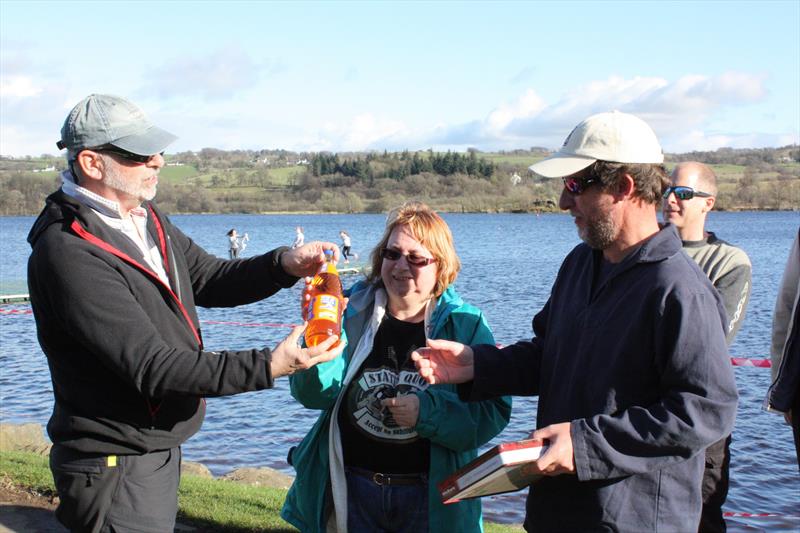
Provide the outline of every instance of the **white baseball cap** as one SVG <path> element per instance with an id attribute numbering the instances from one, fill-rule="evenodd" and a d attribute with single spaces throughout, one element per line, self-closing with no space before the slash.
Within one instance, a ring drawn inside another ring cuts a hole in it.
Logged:
<path id="1" fill-rule="evenodd" d="M 596 114 L 587 118 L 575 127 L 567 137 L 559 151 L 545 159 L 530 166 L 530 170 L 544 177 L 553 178 L 568 176 L 580 171 L 599 160 L 620 163 L 643 164 L 661 164 L 664 160 L 663 152 L 655 134 L 648 124 L 636 116 L 617 111 Z"/>

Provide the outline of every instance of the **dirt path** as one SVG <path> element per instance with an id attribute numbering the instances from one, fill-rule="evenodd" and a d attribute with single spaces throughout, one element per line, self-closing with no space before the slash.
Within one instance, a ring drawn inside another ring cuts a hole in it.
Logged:
<path id="1" fill-rule="evenodd" d="M 66 529 L 58 523 L 54 516 L 53 511 L 57 504 L 57 499 L 23 490 L 10 483 L 5 479 L 0 478 L 0 533 L 17 532 L 66 533 Z"/>

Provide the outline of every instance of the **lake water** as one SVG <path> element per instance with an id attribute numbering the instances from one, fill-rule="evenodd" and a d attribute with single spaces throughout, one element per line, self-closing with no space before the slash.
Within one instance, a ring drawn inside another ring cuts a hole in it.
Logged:
<path id="1" fill-rule="evenodd" d="M 530 319 L 543 305 L 563 257 L 579 242 L 571 217 L 563 214 L 444 214 L 454 234 L 463 269 L 455 285 L 465 299 L 485 310 L 498 342 L 507 344 L 531 335 Z M 772 517 L 730 517 L 729 528 L 735 531 L 800 530 L 800 483 L 790 429 L 780 416 L 764 412 L 761 407 L 770 379 L 769 368 L 735 367 L 740 399 L 733 444 L 730 493 L 724 510 L 739 513 L 772 513 Z M 317 417 L 317 412 L 303 409 L 288 394 L 288 381 L 283 377 L 272 390 L 208 400 L 208 414 L 201 431 L 184 445 L 184 458 L 206 464 L 216 476 L 244 466 L 268 466 L 293 474 L 285 459 L 289 447 L 298 443 Z M 799 212 L 714 212 L 707 224 L 718 236 L 745 249 L 753 264 L 753 289 L 746 319 L 730 352 L 734 357 L 768 358 L 772 309 L 789 248 L 800 221 Z M 344 228 L 351 236 L 361 264 L 382 233 L 384 215 L 185 215 L 170 217 L 183 231 L 211 253 L 227 258 L 227 232 L 231 227 L 251 236 L 244 257 L 293 242 L 295 225 L 304 226 L 306 240 L 338 240 L 338 232 Z M 33 318 L 25 304 L 0 307 L 0 422 L 45 424 L 52 410 L 52 390 L 46 363 L 37 343 Z M 289 332 L 282 324 L 298 322 L 299 286 L 281 292 L 264 301 L 235 309 L 200 309 L 204 338 L 208 350 L 273 346 Z M 0 217 L 0 293 L 26 292 L 25 266 L 30 249 L 25 239 L 34 217 Z M 521 524 L 524 516 L 524 492 L 484 499 L 485 516 L 492 521 Z M 496 441 L 522 438 L 535 427 L 536 398 L 516 398 L 511 422 Z M 345 286 L 357 278 L 344 277 Z"/>

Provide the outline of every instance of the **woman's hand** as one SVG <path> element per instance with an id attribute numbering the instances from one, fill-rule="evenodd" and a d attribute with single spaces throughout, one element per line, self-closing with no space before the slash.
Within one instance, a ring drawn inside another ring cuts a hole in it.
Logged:
<path id="1" fill-rule="evenodd" d="M 416 394 L 412 394 L 381 400 L 381 404 L 389 409 L 396 423 L 400 426 L 413 428 L 417 422 L 419 414 L 419 399 Z"/>

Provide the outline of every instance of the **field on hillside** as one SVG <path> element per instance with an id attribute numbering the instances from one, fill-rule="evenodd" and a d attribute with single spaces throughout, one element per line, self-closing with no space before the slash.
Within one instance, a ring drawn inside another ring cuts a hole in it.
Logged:
<path id="1" fill-rule="evenodd" d="M 181 166 L 164 166 L 159 173 L 159 178 L 166 183 L 177 184 L 181 184 L 186 182 L 189 178 L 199 175 L 197 170 L 194 166 L 188 165 Z"/>

